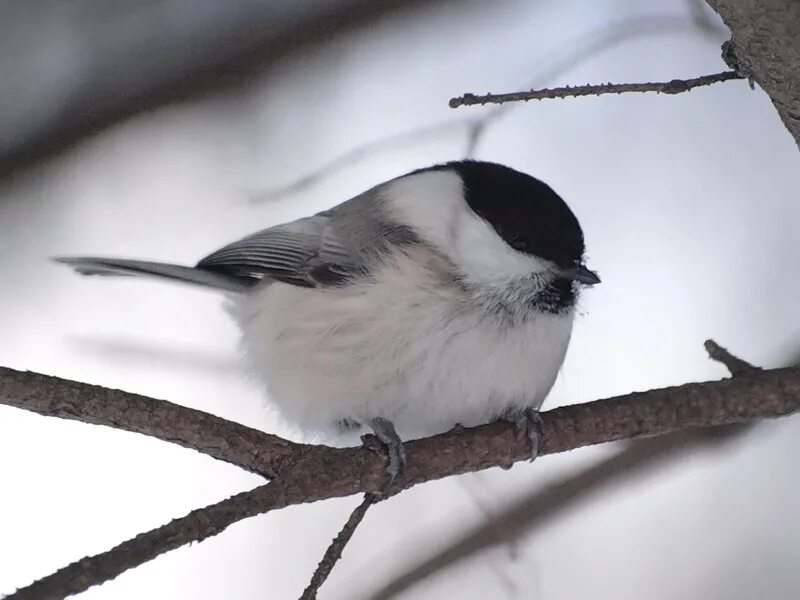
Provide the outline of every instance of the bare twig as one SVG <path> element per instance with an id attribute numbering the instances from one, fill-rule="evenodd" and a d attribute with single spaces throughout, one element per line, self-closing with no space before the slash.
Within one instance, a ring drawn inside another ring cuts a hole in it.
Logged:
<path id="1" fill-rule="evenodd" d="M 299 600 L 316 600 L 318 590 L 326 580 L 336 563 L 341 557 L 343 551 L 356 529 L 363 519 L 367 511 L 379 498 L 372 494 L 365 494 L 363 500 L 353 511 L 340 532 L 333 540 L 327 549 L 322 559 L 314 573 L 309 584 L 301 596 Z"/>
<path id="2" fill-rule="evenodd" d="M 480 116 L 444 121 L 379 138 L 356 147 L 324 164 L 313 171 L 285 185 L 264 191 L 258 191 L 250 195 L 251 202 L 273 201 L 279 200 L 317 184 L 326 178 L 358 162 L 366 157 L 431 138 L 436 139 L 446 135 L 466 133 L 465 158 L 474 156 L 478 145 L 490 127 L 503 115 L 511 109 L 513 105 L 497 106 Z M 710 32 L 695 20 L 671 15 L 656 15 L 626 18 L 567 40 L 557 48 L 543 55 L 531 69 L 538 73 L 523 86 L 530 87 L 542 86 L 586 61 L 622 43 L 638 37 L 648 37 L 664 34 L 670 34 L 699 27 L 705 34 Z"/>
<path id="3" fill-rule="evenodd" d="M 519 539 L 529 535 L 569 509 L 586 502 L 603 490 L 624 483 L 641 474 L 700 451 L 715 448 L 739 438 L 752 428 L 750 424 L 678 432 L 656 438 L 635 440 L 614 455 L 577 473 L 572 473 L 511 503 L 486 521 L 464 532 L 445 548 L 409 567 L 371 595 L 369 600 L 391 600 L 433 575 L 455 566 L 481 552 L 507 544 L 515 544 Z M 733 376 L 740 376 L 760 369 L 734 356 L 711 340 L 706 340 L 705 345 L 710 357 L 728 367 Z"/>
<path id="4" fill-rule="evenodd" d="M 762 370 L 761 369 L 733 355 L 725 348 L 716 343 L 713 339 L 709 339 L 704 342 L 704 346 L 710 358 L 724 365 L 729 371 L 731 375 L 735 377 Z"/>
<path id="5" fill-rule="evenodd" d="M 449 107 L 454 108 L 465 106 L 492 104 L 502 104 L 506 102 L 536 100 L 585 96 L 597 96 L 605 94 L 618 94 L 630 92 L 652 92 L 668 94 L 676 94 L 689 91 L 694 88 L 713 84 L 734 79 L 743 79 L 741 75 L 734 71 L 726 71 L 690 79 L 676 79 L 666 82 L 656 82 L 613 84 L 611 83 L 595 85 L 569 86 L 509 93 L 477 95 L 469 93 L 453 98 L 449 102 Z"/>
<path id="6" fill-rule="evenodd" d="M 299 445 L 276 436 L 194 409 L 132 393 L 30 372 L 0 367 L 0 404 L 17 407 L 44 415 L 108 426 L 153 437 L 187 447 L 269 478 L 273 477 L 285 459 L 296 454 Z"/>

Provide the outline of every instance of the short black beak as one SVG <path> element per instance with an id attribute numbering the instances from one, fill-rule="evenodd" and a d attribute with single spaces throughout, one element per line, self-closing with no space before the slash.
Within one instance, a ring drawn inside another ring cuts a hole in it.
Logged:
<path id="1" fill-rule="evenodd" d="M 597 284 L 601 282 L 601 280 L 597 274 L 589 269 L 583 264 L 578 264 L 575 266 L 561 272 L 563 276 L 588 286 Z"/>

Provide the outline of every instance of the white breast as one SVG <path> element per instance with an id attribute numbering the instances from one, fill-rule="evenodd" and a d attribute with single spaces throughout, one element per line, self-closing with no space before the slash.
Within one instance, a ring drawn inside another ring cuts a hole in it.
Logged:
<path id="1" fill-rule="evenodd" d="M 514 324 L 481 308 L 469 293 L 441 279 L 443 271 L 435 262 L 442 260 L 426 250 L 416 248 L 396 253 L 374 276 L 373 282 L 314 290 L 273 282 L 246 297 L 237 311 L 250 361 L 268 387 L 270 400 L 286 418 L 305 432 L 329 432 L 336 421 L 349 418 L 364 423 L 377 416 L 392 420 L 403 438 L 442 432 L 458 423 L 469 426 L 495 419 L 508 406 L 540 406 L 550 389 L 564 358 L 572 328 L 572 314 L 534 313 Z"/>

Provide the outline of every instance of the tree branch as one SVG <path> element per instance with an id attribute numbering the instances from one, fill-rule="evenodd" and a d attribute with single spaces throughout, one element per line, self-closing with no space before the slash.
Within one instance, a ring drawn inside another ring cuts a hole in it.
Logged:
<path id="1" fill-rule="evenodd" d="M 103 553 L 79 560 L 5 597 L 5 600 L 56 600 L 85 591 L 90 587 L 113 579 L 127 570 L 149 561 L 164 553 L 195 541 L 200 541 L 219 533 L 232 524 L 243 519 L 291 504 L 293 500 L 279 483 L 271 483 L 236 495 L 220 502 L 194 511 L 161 527 L 139 535 Z"/>
<path id="2" fill-rule="evenodd" d="M 360 493 L 390 494 L 427 481 L 529 459 L 530 449 L 526 440 L 517 438 L 512 424 L 493 423 L 472 428 L 460 428 L 435 436 L 406 443 L 408 465 L 405 473 L 387 491 L 386 456 L 369 448 L 335 448 L 286 443 L 288 449 L 275 472 L 276 482 L 192 513 L 165 526 L 139 536 L 110 551 L 70 566 L 70 580 L 59 579 L 63 584 L 46 597 L 63 597 L 107 580 L 170 549 L 217 534 L 232 523 L 274 508 Z M 792 368 L 753 372 L 733 379 L 681 385 L 557 408 L 542 414 L 541 456 L 621 439 L 659 435 L 687 428 L 742 423 L 757 419 L 787 415 L 800 410 L 800 370 Z M 38 375 L 32 381 L 49 387 L 49 400 L 59 406 L 66 397 L 74 408 L 59 415 L 98 423 L 91 410 L 79 411 L 79 394 L 74 383 Z M 0 403 L 24 407 L 31 403 L 43 414 L 41 392 L 11 387 L 24 396 L 11 401 L 6 380 L 20 376 L 19 372 L 4 369 L 0 374 Z M 135 413 L 141 407 L 124 397 L 109 396 L 111 404 L 123 400 L 128 410 Z M 227 461 L 224 445 L 206 452 Z M 104 568 L 87 571 L 82 565 L 95 565 L 100 558 Z M 39 582 L 8 598 L 31 598 L 24 595 Z M 276 442 L 273 435 L 267 437 L 267 456 Z M 103 412 L 108 409 L 91 401 L 87 404 Z M 164 401 L 148 399 L 158 405 Z"/>
<path id="3" fill-rule="evenodd" d="M 560 87 L 509 93 L 477 95 L 471 93 L 467 93 L 460 97 L 451 98 L 448 105 L 452 108 L 466 106 L 490 104 L 502 104 L 508 102 L 586 96 L 599 96 L 605 94 L 618 94 L 632 92 L 653 92 L 667 94 L 675 94 L 687 92 L 694 88 L 735 79 L 742 79 L 744 76 L 734 71 L 727 71 L 689 79 L 676 79 L 666 82 L 657 82 L 589 85 Z"/>
<path id="4" fill-rule="evenodd" d="M 719 14 L 732 33 L 732 42 L 726 46 L 723 56 L 732 68 L 753 78 L 770 97 L 784 124 L 800 147 L 800 43 L 800 3 L 795 0 L 707 0 L 708 4 Z"/>
<path id="5" fill-rule="evenodd" d="M 590 500 L 596 494 L 613 486 L 619 489 L 635 477 L 700 451 L 718 448 L 723 444 L 740 438 L 754 424 L 745 424 L 711 428 L 686 430 L 658 437 L 635 440 L 610 457 L 542 487 L 538 487 L 529 494 L 512 501 L 497 514 L 463 532 L 446 547 L 408 567 L 369 596 L 370 600 L 392 600 L 432 576 L 490 549 L 517 543 L 522 538 L 531 534 L 564 512 Z M 705 346 L 710 358 L 726 366 L 734 378 L 760 369 L 736 357 L 712 340 L 706 340 Z"/>
<path id="6" fill-rule="evenodd" d="M 40 414 L 105 426 L 146 435 L 187 447 L 272 479 L 285 460 L 295 455 L 300 445 L 270 434 L 194 409 L 132 393 L 36 373 L 0 367 L 0 404 L 20 408 Z"/>
<path id="7" fill-rule="evenodd" d="M 353 511 L 342 529 L 328 547 L 309 584 L 301 596 L 299 600 L 315 600 L 319 589 L 326 580 L 336 563 L 341 557 L 344 548 L 350 540 L 357 527 L 363 519 L 367 511 L 379 498 L 372 494 L 365 494 L 364 499 Z"/>
<path id="8" fill-rule="evenodd" d="M 537 75 L 521 86 L 534 87 L 544 85 L 549 81 L 614 47 L 636 38 L 672 34 L 697 28 L 706 35 L 713 34 L 716 41 L 718 32 L 693 9 L 691 20 L 673 15 L 656 15 L 629 17 L 597 28 L 566 40 L 555 48 L 538 56 L 535 64 L 530 67 Z M 462 135 L 466 132 L 465 158 L 471 158 L 483 136 L 513 105 L 497 106 L 492 110 L 476 117 L 463 117 L 456 120 L 450 119 L 379 138 L 355 147 L 306 174 L 288 183 L 274 188 L 253 193 L 250 197 L 252 203 L 280 200 L 317 184 L 327 177 L 368 157 L 428 139 L 436 139 L 452 134 Z M 705 0 L 691 0 L 696 3 Z"/>

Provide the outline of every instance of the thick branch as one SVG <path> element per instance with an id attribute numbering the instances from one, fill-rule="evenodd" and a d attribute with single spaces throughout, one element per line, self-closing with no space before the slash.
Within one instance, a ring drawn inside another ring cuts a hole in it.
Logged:
<path id="1" fill-rule="evenodd" d="M 787 415 L 800 410 L 800 370 L 792 368 L 752 372 L 733 379 L 682 385 L 558 408 L 542 414 L 542 435 L 540 456 L 616 440 L 658 435 L 687 428 L 742 423 L 757 419 Z M 321 446 L 294 445 L 292 454 L 275 474 L 280 481 L 237 496 L 230 500 L 192 513 L 166 526 L 142 535 L 101 556 L 106 567 L 99 575 L 85 576 L 76 567 L 68 587 L 59 588 L 64 594 L 38 597 L 61 597 L 102 582 L 123 571 L 180 545 L 218 533 L 229 524 L 274 508 L 358 493 L 383 493 L 387 482 L 385 455 L 365 447 L 341 449 Z M 407 443 L 407 471 L 394 485 L 391 493 L 422 482 L 529 459 L 530 449 L 525 439 L 518 439 L 512 425 L 493 423 L 473 428 L 460 428 L 432 437 Z M 208 512 L 225 514 L 223 519 L 210 521 Z M 175 527 L 191 534 L 175 538 Z M 11 403 L 4 392 L 0 402 Z M 41 402 L 33 393 L 34 403 Z M 65 382 L 69 392 L 71 382 Z M 24 401 L 14 404 L 24 406 Z"/>
<path id="2" fill-rule="evenodd" d="M 0 367 L 0 403 L 49 416 L 75 420 L 143 434 L 191 448 L 220 460 L 234 464 L 246 470 L 272 478 L 284 461 L 295 454 L 299 445 L 283 439 L 210 414 L 164 401 L 126 392 L 35 373 Z"/>
<path id="3" fill-rule="evenodd" d="M 658 437 L 635 440 L 610 457 L 542 487 L 538 486 L 527 495 L 506 505 L 501 511 L 485 521 L 464 531 L 446 547 L 408 567 L 370 596 L 370 600 L 390 600 L 399 596 L 433 576 L 491 548 L 513 544 L 551 522 L 559 515 L 591 499 L 599 492 L 609 488 L 626 489 L 632 478 L 700 451 L 712 449 L 739 438 L 755 424 L 750 423 L 723 427 L 686 430 Z M 705 346 L 710 358 L 726 366 L 734 378 L 760 369 L 735 356 L 712 340 L 706 340 Z"/>
<path id="4" fill-rule="evenodd" d="M 744 77 L 735 71 L 727 71 L 689 79 L 676 79 L 666 82 L 656 82 L 588 85 L 570 86 L 497 94 L 476 95 L 471 93 L 467 93 L 460 97 L 450 99 L 449 106 L 455 108 L 462 106 L 493 104 L 502 104 L 508 102 L 586 96 L 598 96 L 606 94 L 617 94 L 635 92 L 653 92 L 667 94 L 675 94 L 687 92 L 694 88 L 735 79 L 740 79 Z"/>
<path id="5" fill-rule="evenodd" d="M 786 127 L 800 147 L 800 42 L 800 3 L 795 0 L 707 0 L 708 4 L 717 11 L 732 33 L 732 42 L 728 47 L 725 57 L 731 65 L 744 74 L 751 76 L 770 97 Z"/>

